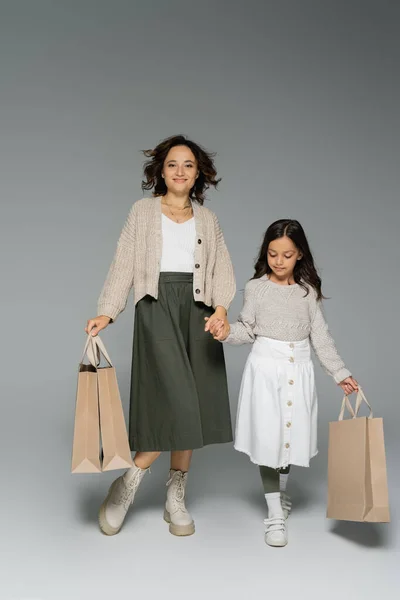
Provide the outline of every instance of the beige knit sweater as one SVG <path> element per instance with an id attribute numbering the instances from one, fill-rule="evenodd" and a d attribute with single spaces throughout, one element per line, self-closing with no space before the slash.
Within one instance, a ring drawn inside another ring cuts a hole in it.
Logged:
<path id="1" fill-rule="evenodd" d="M 257 335 L 279 340 L 293 342 L 309 338 L 315 352 L 321 364 L 327 373 L 338 383 L 351 375 L 337 351 L 334 341 L 330 333 L 314 289 L 310 287 L 307 295 L 302 287 L 297 284 L 285 286 L 269 281 L 266 275 L 260 278 L 251 280 L 245 285 L 244 304 L 237 321 L 230 325 L 230 333 L 224 342 L 235 345 L 253 343 Z"/>
<path id="2" fill-rule="evenodd" d="M 161 197 L 155 198 L 144 198 L 134 203 L 122 230 L 114 257 L 98 302 L 98 315 L 107 315 L 113 320 L 125 309 L 129 293 L 133 286 L 135 306 L 146 294 L 158 299 L 158 286 L 162 248 L 162 218 Z M 231 261 L 218 220 L 215 214 L 207 208 L 193 202 L 193 209 L 196 231 L 196 239 L 194 261 L 193 296 L 196 301 L 200 301 L 209 306 L 223 306 L 228 310 L 236 291 L 235 279 Z"/>

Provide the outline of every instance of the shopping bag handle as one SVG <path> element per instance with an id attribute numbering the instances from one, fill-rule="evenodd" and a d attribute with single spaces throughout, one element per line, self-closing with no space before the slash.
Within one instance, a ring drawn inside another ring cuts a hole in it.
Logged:
<path id="1" fill-rule="evenodd" d="M 86 341 L 83 353 L 80 363 L 81 365 L 86 355 L 91 365 L 97 369 L 100 363 L 101 358 L 100 353 L 102 354 L 111 367 L 113 366 L 110 358 L 106 350 L 103 342 L 97 334 L 97 336 L 93 336 L 89 333 Z"/>
<path id="2" fill-rule="evenodd" d="M 355 408 L 355 416 L 357 417 L 360 408 L 363 401 L 366 403 L 369 409 L 369 413 L 368 418 L 372 419 L 373 417 L 373 413 L 372 408 L 365 396 L 364 392 L 363 391 L 359 385 L 358 391 Z"/>
<path id="3" fill-rule="evenodd" d="M 100 360 L 100 352 L 104 357 L 108 363 L 111 368 L 113 365 L 108 353 L 103 342 L 99 336 L 100 335 L 95 335 L 97 336 L 92 336 L 92 340 L 97 349 L 97 353 L 99 357 L 99 362 Z"/>
<path id="4" fill-rule="evenodd" d="M 342 402 L 341 409 L 338 420 L 342 421 L 344 417 L 345 408 L 347 408 L 352 417 L 352 418 L 356 418 L 360 409 L 361 405 L 363 401 L 366 403 L 370 410 L 370 415 L 369 413 L 368 418 L 372 419 L 373 417 L 372 407 L 367 400 L 364 393 L 359 386 L 355 405 L 355 409 L 353 409 L 348 396 L 345 395 Z"/>
<path id="5" fill-rule="evenodd" d="M 92 366 L 97 367 L 100 361 L 99 354 L 96 358 L 96 349 L 93 343 L 93 336 L 90 334 L 88 334 L 83 352 L 80 362 L 82 365 L 86 355 Z"/>
<path id="6" fill-rule="evenodd" d="M 338 419 L 340 421 L 342 421 L 344 417 L 345 408 L 347 408 L 349 413 L 351 414 L 352 418 L 355 418 L 355 413 L 351 404 L 348 396 L 346 394 L 343 398 L 341 408 Z"/>

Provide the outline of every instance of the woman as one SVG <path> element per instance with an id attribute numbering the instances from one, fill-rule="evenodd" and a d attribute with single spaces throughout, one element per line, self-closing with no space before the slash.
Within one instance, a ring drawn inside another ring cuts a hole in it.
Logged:
<path id="1" fill-rule="evenodd" d="M 227 324 L 227 311 L 236 291 L 234 275 L 230 258 L 216 215 L 203 206 L 206 189 L 219 183 L 211 154 L 183 136 L 174 136 L 163 141 L 155 149 L 144 152 L 148 160 L 145 164 L 142 189 L 153 190 L 153 197 L 140 200 L 134 204 L 121 233 L 116 252 L 98 303 L 98 316 L 87 323 L 86 332 L 96 336 L 124 310 L 130 290 L 134 288 L 135 311 L 129 431 L 131 449 L 135 451 L 134 466 L 114 481 L 99 513 L 100 528 L 107 536 L 118 533 L 145 473 L 163 450 L 172 452 L 164 517 L 172 534 L 181 536 L 193 534 L 196 527 L 184 503 L 186 482 L 193 449 L 210 444 L 231 442 L 232 433 L 223 347 L 205 331 L 204 320 L 208 319 L 209 327 L 220 319 Z"/>

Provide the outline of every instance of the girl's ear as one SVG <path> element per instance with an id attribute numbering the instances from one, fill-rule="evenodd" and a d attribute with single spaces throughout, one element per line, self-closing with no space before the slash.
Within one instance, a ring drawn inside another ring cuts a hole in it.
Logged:
<path id="1" fill-rule="evenodd" d="M 300 253 L 297 259 L 298 261 L 302 259 L 303 258 L 303 254 L 301 253 Z"/>

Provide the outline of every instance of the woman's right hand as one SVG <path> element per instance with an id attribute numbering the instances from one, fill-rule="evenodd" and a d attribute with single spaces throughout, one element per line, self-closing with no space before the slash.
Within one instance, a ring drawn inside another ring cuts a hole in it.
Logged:
<path id="1" fill-rule="evenodd" d="M 88 335 L 90 332 L 92 336 L 96 336 L 99 332 L 107 327 L 111 321 L 110 317 L 104 315 L 100 315 L 93 319 L 89 319 L 86 326 L 85 331 Z"/>

